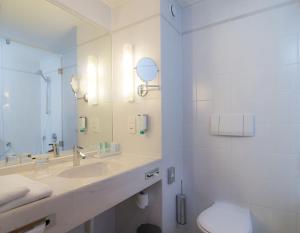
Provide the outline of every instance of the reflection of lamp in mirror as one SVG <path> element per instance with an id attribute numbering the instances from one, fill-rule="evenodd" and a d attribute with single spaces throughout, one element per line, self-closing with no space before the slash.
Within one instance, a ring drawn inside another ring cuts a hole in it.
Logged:
<path id="1" fill-rule="evenodd" d="M 104 61 L 102 58 L 99 58 L 98 65 L 98 80 L 99 86 L 98 93 L 99 101 L 102 102 L 104 101 L 106 93 L 105 92 L 105 85 L 106 87 L 105 78 Z"/>
<path id="2" fill-rule="evenodd" d="M 87 72 L 88 84 L 87 92 L 88 102 L 89 105 L 94 105 L 98 104 L 98 81 L 97 62 L 97 58 L 93 56 L 88 56 Z"/>
<path id="3" fill-rule="evenodd" d="M 133 49 L 132 45 L 128 44 L 125 44 L 123 48 L 123 96 L 125 100 L 129 102 L 133 102 L 134 100 L 134 87 L 133 68 Z"/>

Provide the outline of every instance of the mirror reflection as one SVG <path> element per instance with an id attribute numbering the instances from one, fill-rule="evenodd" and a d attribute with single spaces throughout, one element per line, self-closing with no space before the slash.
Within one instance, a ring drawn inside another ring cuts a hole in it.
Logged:
<path id="1" fill-rule="evenodd" d="M 0 160 L 12 158 L 12 164 L 17 163 L 22 156 L 43 154 L 48 153 L 58 156 L 62 155 L 72 149 L 73 145 L 79 144 L 85 147 L 93 147 L 103 141 L 112 141 L 112 114 L 111 91 L 111 39 L 106 30 L 84 19 L 79 18 L 44 0 L 0 0 L 1 9 L 0 20 L 0 152 Z M 79 117 L 87 117 L 90 126 L 83 134 L 78 131 Z M 76 98 L 72 90 L 71 81 L 75 91 L 87 96 L 88 102 Z M 76 76 L 76 83 L 71 80 Z M 23 9 L 31 9 L 27 11 Z"/>

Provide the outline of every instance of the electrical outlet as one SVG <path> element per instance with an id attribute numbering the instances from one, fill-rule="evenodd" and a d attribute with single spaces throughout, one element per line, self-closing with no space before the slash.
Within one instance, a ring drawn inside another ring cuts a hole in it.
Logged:
<path id="1" fill-rule="evenodd" d="M 100 133 L 100 123 L 99 118 L 95 117 L 91 119 L 90 122 L 90 128 L 92 131 L 92 132 L 96 133 Z"/>
<path id="2" fill-rule="evenodd" d="M 128 119 L 128 133 L 131 134 L 136 134 L 136 117 L 134 116 L 130 116 Z"/>

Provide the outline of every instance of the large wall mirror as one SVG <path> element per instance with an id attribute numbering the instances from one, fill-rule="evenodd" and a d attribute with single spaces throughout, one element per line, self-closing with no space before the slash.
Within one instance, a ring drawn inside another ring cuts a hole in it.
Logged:
<path id="1" fill-rule="evenodd" d="M 53 143 L 59 144 L 60 154 L 70 150 L 76 144 L 89 147 L 104 141 L 112 141 L 112 114 L 111 91 L 111 39 L 106 30 L 81 17 L 76 16 L 45 0 L 0 0 L 0 136 L 0 161 L 11 155 L 28 154 L 44 154 L 49 152 Z M 88 102 L 80 98 L 76 99 L 70 84 L 72 78 L 78 79 L 81 94 L 87 96 Z M 78 128 L 80 117 L 86 117 L 88 127 L 81 132 Z"/>

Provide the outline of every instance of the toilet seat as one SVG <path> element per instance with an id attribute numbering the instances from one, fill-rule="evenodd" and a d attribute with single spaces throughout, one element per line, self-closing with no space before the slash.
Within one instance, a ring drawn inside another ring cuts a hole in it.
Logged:
<path id="1" fill-rule="evenodd" d="M 197 220 L 197 224 L 200 229 L 205 233 L 252 233 L 252 227 L 250 214 L 249 210 L 228 203 L 222 202 L 216 202 L 216 203 L 204 211 L 198 216 Z"/>

